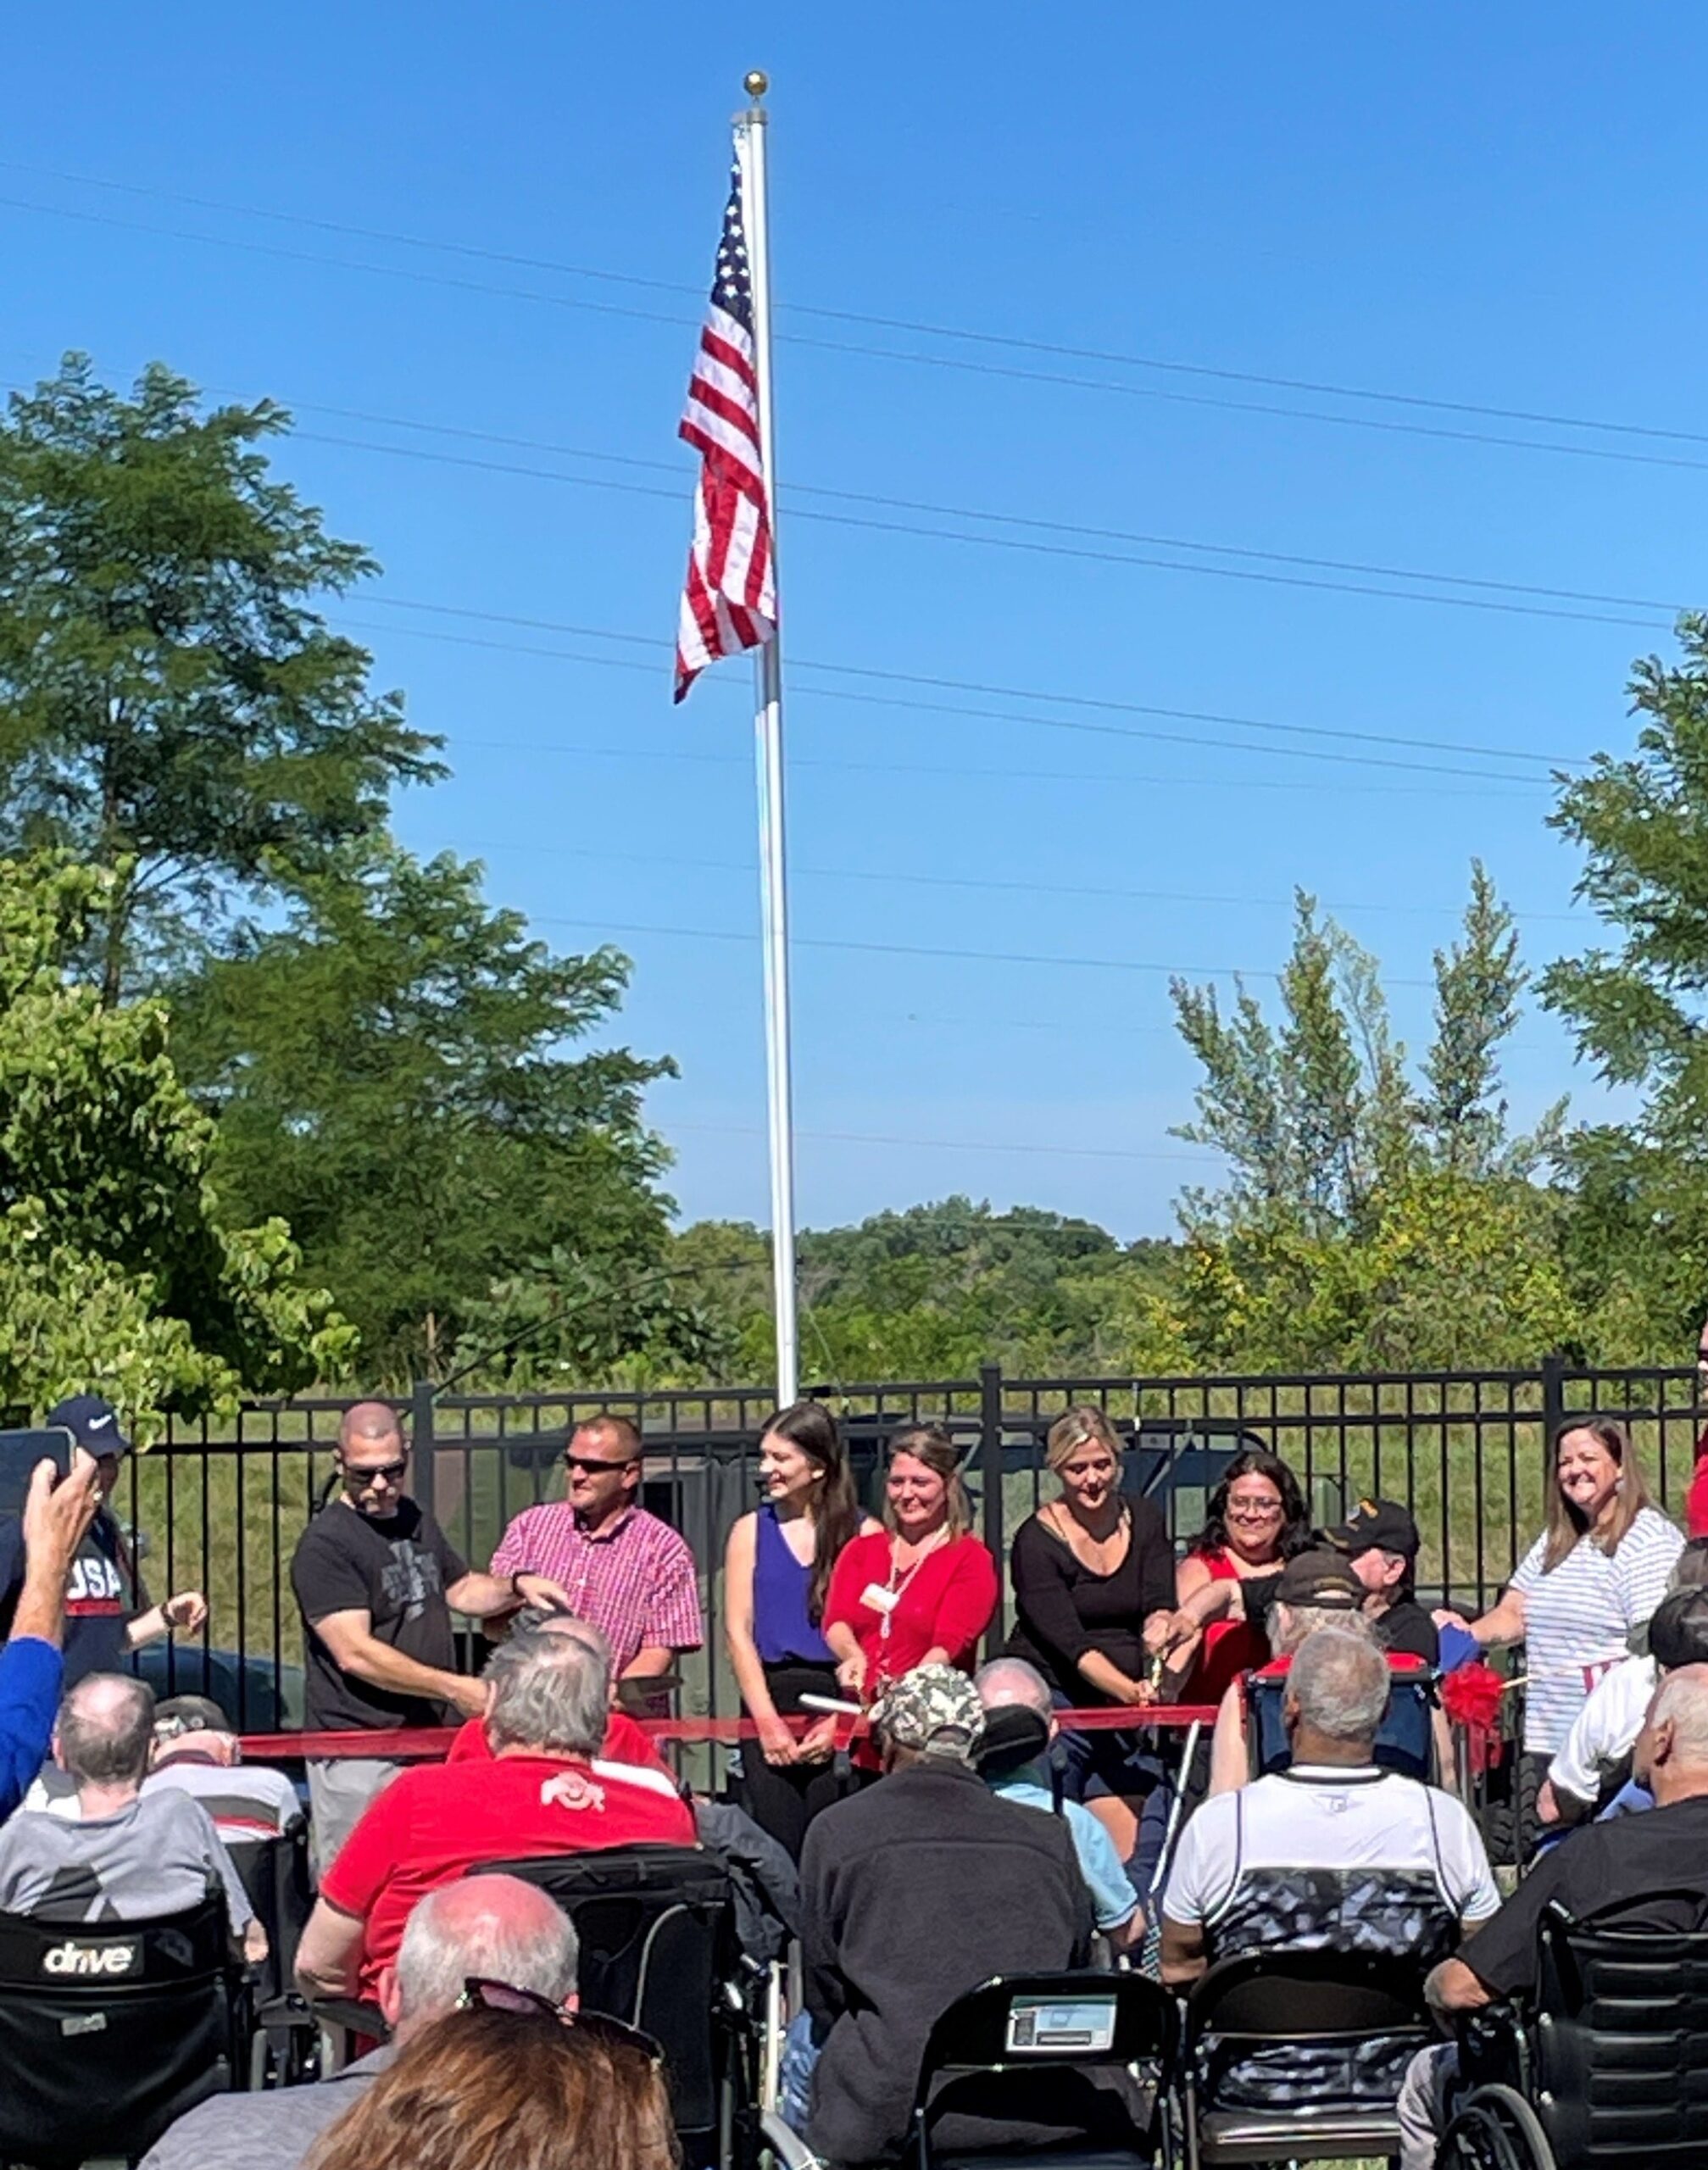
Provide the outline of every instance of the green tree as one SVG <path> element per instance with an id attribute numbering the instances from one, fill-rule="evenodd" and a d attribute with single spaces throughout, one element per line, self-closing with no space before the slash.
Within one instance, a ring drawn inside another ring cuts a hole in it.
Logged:
<path id="1" fill-rule="evenodd" d="M 399 697 L 370 693 L 368 653 L 328 629 L 312 606 L 319 596 L 341 594 L 376 569 L 364 550 L 327 536 L 320 513 L 270 474 L 264 445 L 289 428 L 289 415 L 270 401 L 199 412 L 195 388 L 159 364 L 146 370 L 128 399 L 96 383 L 87 359 L 70 355 L 56 378 L 12 399 L 0 433 L 0 849 L 63 844 L 115 877 L 86 958 L 109 1004 L 206 943 L 231 914 L 272 899 L 285 875 L 314 870 L 345 842 L 381 826 L 392 787 L 438 776 L 434 741 L 405 727 Z"/>
<path id="2" fill-rule="evenodd" d="M 1516 1024 L 1526 978 L 1510 919 L 1478 865 L 1459 941 L 1434 954 L 1434 1036 L 1415 1074 L 1392 1031 L 1377 963 L 1299 894 L 1293 954 L 1281 976 L 1278 1021 L 1242 987 L 1226 1015 L 1213 989 L 1177 982 L 1172 988 L 1182 1033 L 1204 1067 L 1194 1121 L 1179 1133 L 1226 1155 L 1229 1175 L 1221 1189 L 1188 1191 L 1182 1202 L 1184 1250 L 1163 1288 L 1140 1290 L 1127 1316 L 1127 1364 L 1139 1369 L 1182 1365 L 1328 1369 L 1527 1360 L 1573 1334 L 1578 1321 L 1563 1255 L 1559 1199 L 1532 1178 L 1557 1151 L 1564 1106 L 1550 1110 L 1533 1133 L 1513 1136 L 1500 1086 L 1499 1049 Z"/>
<path id="3" fill-rule="evenodd" d="M 173 1066 L 164 1007 L 153 1000 L 108 1006 L 71 972 L 72 960 L 125 877 L 47 854 L 24 862 L 0 860 L 0 1400 L 41 1408 L 73 1388 L 103 1387 L 144 1424 L 164 1407 L 197 1410 L 233 1402 L 240 1389 L 290 1391 L 344 1365 L 355 1339 L 324 1291 L 305 1284 L 288 1231 L 276 1218 L 245 1228 L 228 1211 L 211 1175 L 214 1127 L 192 1101 Z"/>
<path id="4" fill-rule="evenodd" d="M 559 957 L 528 936 L 521 916 L 484 902 L 479 865 L 442 855 L 424 864 L 391 843 L 370 840 L 325 872 L 278 878 L 286 899 L 282 926 L 239 931 L 227 955 L 211 959 L 178 991 L 177 1009 L 187 1069 L 219 1114 L 220 1178 L 237 1202 L 285 1214 L 314 1271 L 327 1279 L 362 1332 L 365 1359 L 392 1380 L 419 1366 L 441 1379 L 459 1362 L 456 1345 L 474 1307 L 489 1353 L 503 1339 L 494 1309 L 519 1303 L 516 1277 L 532 1259 L 549 1282 L 554 1255 L 622 1283 L 664 1261 L 670 1201 L 655 1188 L 669 1155 L 640 1116 L 643 1088 L 675 1068 L 613 1046 L 570 1056 L 564 1049 L 604 1027 L 620 1004 L 630 967 L 614 949 Z"/>
<path id="5" fill-rule="evenodd" d="M 1678 621 L 1679 658 L 1638 661 L 1628 692 L 1640 723 L 1634 752 L 1625 760 L 1599 754 L 1587 772 L 1564 784 L 1550 822 L 1584 854 L 1577 890 L 1616 934 L 1617 943 L 1553 965 L 1541 977 L 1543 1002 L 1568 1021 L 1579 1049 L 1605 1082 L 1638 1097 L 1634 1116 L 1574 1132 L 1567 1155 L 1575 1204 L 1570 1253 L 1583 1299 L 1591 1309 L 1590 1346 L 1615 1360 L 1676 1359 L 1689 1347 L 1708 1299 L 1708 614 L 1688 614 Z"/>

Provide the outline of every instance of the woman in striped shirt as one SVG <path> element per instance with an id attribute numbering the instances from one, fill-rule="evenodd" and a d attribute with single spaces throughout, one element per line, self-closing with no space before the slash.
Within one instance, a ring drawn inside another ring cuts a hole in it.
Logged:
<path id="1" fill-rule="evenodd" d="M 1626 1426 L 1610 1418 L 1572 1419 L 1557 1434 L 1546 1524 L 1494 1608 L 1470 1623 L 1453 1613 L 1437 1614 L 1437 1621 L 1467 1628 L 1480 1645 L 1492 1649 L 1522 1641 L 1526 1646 L 1527 1683 L 1521 1799 L 1528 1811 L 1550 1758 L 1562 1746 L 1590 1691 L 1605 1672 L 1627 1655 L 1629 1632 L 1647 1622 L 1661 1596 L 1684 1538 L 1652 1504 Z"/>

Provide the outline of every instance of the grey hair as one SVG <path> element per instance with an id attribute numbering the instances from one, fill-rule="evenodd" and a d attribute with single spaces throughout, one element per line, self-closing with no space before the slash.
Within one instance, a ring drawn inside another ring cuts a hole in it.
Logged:
<path id="1" fill-rule="evenodd" d="M 492 1697 L 486 1719 L 487 1737 L 494 1751 L 514 1745 L 549 1754 L 589 1756 L 598 1754 L 608 1724 L 609 1666 L 601 1652 L 579 1634 L 537 1632 L 512 1637 L 494 1653 L 485 1671 Z"/>
<path id="2" fill-rule="evenodd" d="M 526 1605 L 511 1616 L 511 1639 L 519 1635 L 556 1634 L 577 1641 L 609 1670 L 614 1655 L 609 1638 L 596 1623 L 559 1610 Z M 490 1662 L 486 1671 L 490 1675 Z"/>
<path id="3" fill-rule="evenodd" d="M 1327 1628 L 1375 1644 L 1375 1630 L 1363 1611 L 1339 1606 L 1295 1605 L 1279 1600 L 1270 1606 L 1265 1627 L 1274 1655 L 1291 1655 L 1314 1633 Z"/>
<path id="4" fill-rule="evenodd" d="M 436 2017 L 453 2010 L 469 1978 L 486 1978 L 561 2002 L 576 1991 L 579 1954 L 577 1934 L 567 1915 L 540 1889 L 509 1876 L 486 1875 L 441 1886 L 424 1897 L 409 1913 L 395 1961 L 400 2018 Z"/>
<path id="5" fill-rule="evenodd" d="M 1679 1761 L 1691 1765 L 1708 1765 L 1708 1666 L 1693 1665 L 1673 1670 L 1664 1676 L 1651 1703 L 1647 1722 L 1650 1727 L 1664 1720 L 1672 1722 L 1674 1753 Z"/>
<path id="6" fill-rule="evenodd" d="M 95 1674 L 87 1677 L 68 1691 L 60 1705 L 56 1730 L 59 1759 L 65 1771 L 80 1784 L 140 1783 L 148 1767 L 153 1738 L 155 1697 L 147 1683 L 129 1675 Z"/>
<path id="7" fill-rule="evenodd" d="M 974 1685 L 987 1710 L 1001 1705 L 1019 1705 L 1030 1708 L 1048 1717 L 1053 1714 L 1053 1701 L 1049 1688 L 1040 1672 L 1026 1660 L 1004 1655 L 988 1661 L 974 1675 Z"/>
<path id="8" fill-rule="evenodd" d="M 1370 1639 L 1332 1625 L 1310 1633 L 1294 1654 L 1287 1678 L 1286 1694 L 1296 1706 L 1300 1720 L 1327 1739 L 1348 1744 L 1373 1741 L 1390 1697 L 1391 1677 L 1385 1657 Z"/>

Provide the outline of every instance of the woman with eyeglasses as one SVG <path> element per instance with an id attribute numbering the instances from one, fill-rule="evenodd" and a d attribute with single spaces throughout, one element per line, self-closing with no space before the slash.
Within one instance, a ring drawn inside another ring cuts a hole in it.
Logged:
<path id="1" fill-rule="evenodd" d="M 824 1635 L 837 1660 L 837 1678 L 843 1691 L 869 1705 L 893 1682 L 921 1665 L 944 1664 L 967 1668 L 997 1609 L 1000 1592 L 994 1563 L 988 1549 L 971 1533 L 971 1507 L 960 1477 L 959 1449 L 942 1427 L 923 1424 L 899 1432 L 888 1444 L 882 1527 L 855 1538 L 845 1547 L 832 1572 L 823 1618 Z M 854 1759 L 862 1771 L 876 1771 L 878 1759 L 868 1743 L 859 1742 Z"/>
<path id="2" fill-rule="evenodd" d="M 1178 1567 L 1177 1581 L 1177 1611 L 1170 1632 L 1169 1670 L 1177 1678 L 1183 1673 L 1180 1699 L 1193 1704 L 1219 1704 L 1227 1687 L 1243 1672 L 1266 1663 L 1271 1652 L 1263 1625 L 1276 1581 L 1285 1561 L 1308 1544 L 1311 1533 L 1298 1479 L 1285 1461 L 1266 1450 L 1253 1448 L 1233 1456 L 1210 1500 L 1205 1526 Z"/>
<path id="3" fill-rule="evenodd" d="M 626 2028 L 567 2015 L 541 1998 L 493 1983 L 470 1982 L 458 2008 L 414 2035 L 309 2154 L 304 2170 L 675 2170 L 680 2160 L 659 2047 Z"/>
<path id="4" fill-rule="evenodd" d="M 837 1661 L 822 1627 L 834 1564 L 850 1541 L 880 1527 L 861 1511 L 835 1418 L 822 1405 L 808 1399 L 771 1416 L 759 1445 L 762 1504 L 733 1525 L 725 1554 L 725 1632 L 729 1656 L 746 1710 L 759 1736 L 741 1744 L 746 1809 L 798 1861 L 809 1823 L 843 1790 L 835 1764 L 836 1718 L 821 1715 L 798 1730 L 787 1720 L 803 1714 L 803 1694 L 837 1697 Z"/>

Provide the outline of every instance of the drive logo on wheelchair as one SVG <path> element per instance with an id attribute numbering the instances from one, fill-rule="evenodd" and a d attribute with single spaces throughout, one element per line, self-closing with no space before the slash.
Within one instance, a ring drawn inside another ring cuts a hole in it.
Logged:
<path id="1" fill-rule="evenodd" d="M 58 1978 L 114 1979 L 131 1976 L 142 1972 L 142 1945 L 140 1940 L 104 1940 L 99 1943 L 82 1943 L 71 1939 L 48 1948 L 42 1958 L 42 1972 Z"/>

